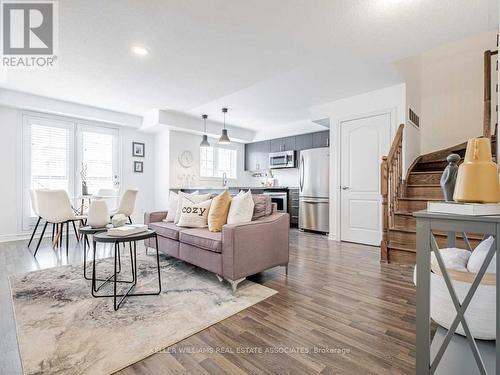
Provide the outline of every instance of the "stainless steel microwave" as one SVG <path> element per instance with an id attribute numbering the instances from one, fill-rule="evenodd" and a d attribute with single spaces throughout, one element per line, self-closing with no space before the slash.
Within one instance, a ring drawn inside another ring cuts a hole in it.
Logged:
<path id="1" fill-rule="evenodd" d="M 269 169 L 284 168 L 295 168 L 295 151 L 287 151 L 271 153 L 269 155 Z"/>

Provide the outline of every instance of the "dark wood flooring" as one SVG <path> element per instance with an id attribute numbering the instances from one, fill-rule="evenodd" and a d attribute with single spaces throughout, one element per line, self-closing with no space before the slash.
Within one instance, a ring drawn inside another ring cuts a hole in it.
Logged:
<path id="1" fill-rule="evenodd" d="M 379 263 L 379 248 L 331 241 L 322 236 L 292 230 L 290 236 L 290 262 L 288 278 L 284 273 L 284 268 L 278 267 L 250 278 L 276 290 L 278 294 L 121 371 L 120 375 L 185 374 L 385 374 L 413 374 L 415 370 L 415 289 L 412 283 L 412 267 Z M 53 250 L 47 240 L 35 260 L 25 246 L 27 241 L 0 243 L 0 374 L 12 375 L 21 373 L 9 287 L 7 277 L 13 274 L 82 261 L 82 253 L 76 243 L 71 245 L 69 259 Z M 100 256 L 110 256 L 110 250 L 102 250 Z"/>

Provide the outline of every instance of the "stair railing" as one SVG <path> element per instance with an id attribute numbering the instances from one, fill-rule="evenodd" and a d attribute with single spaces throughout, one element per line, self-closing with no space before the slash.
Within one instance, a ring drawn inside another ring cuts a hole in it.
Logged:
<path id="1" fill-rule="evenodd" d="M 491 127 L 492 123 L 491 118 L 491 92 L 492 80 L 491 67 L 492 57 L 498 54 L 498 51 L 486 50 L 484 53 L 484 82 L 483 105 L 483 136 L 491 139 L 492 133 L 496 133 L 496 128 L 492 131 Z"/>
<path id="2" fill-rule="evenodd" d="M 404 124 L 401 124 L 398 129 L 394 138 L 390 149 L 388 155 L 382 158 L 381 169 L 381 183 L 382 205 L 382 227 L 381 258 L 382 261 L 388 261 L 388 241 L 389 229 L 394 227 L 394 214 L 398 207 L 398 198 L 402 198 L 403 184 L 403 163 L 403 152 L 402 152 Z"/>

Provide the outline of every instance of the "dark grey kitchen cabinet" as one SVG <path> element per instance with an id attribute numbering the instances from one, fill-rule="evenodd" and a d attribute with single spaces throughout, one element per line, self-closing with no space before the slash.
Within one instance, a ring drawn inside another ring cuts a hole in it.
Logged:
<path id="1" fill-rule="evenodd" d="M 250 171 L 265 170 L 269 168 L 269 154 L 271 151 L 271 142 L 268 140 L 264 141 L 256 142 L 253 143 L 245 144 L 245 170 Z"/>
<path id="2" fill-rule="evenodd" d="M 327 130 L 328 131 L 323 131 L 311 134 L 313 135 L 313 148 L 325 147 L 329 147 L 329 131 Z"/>
<path id="3" fill-rule="evenodd" d="M 309 149 L 313 148 L 313 135 L 314 134 L 310 133 L 309 134 L 305 134 L 296 136 L 295 144 L 295 148 L 297 151 Z"/>
<path id="4" fill-rule="evenodd" d="M 271 140 L 271 152 L 277 152 L 284 151 L 295 150 L 296 146 L 296 137 L 294 136 L 289 136 L 291 137 L 287 137 L 275 139 Z"/>

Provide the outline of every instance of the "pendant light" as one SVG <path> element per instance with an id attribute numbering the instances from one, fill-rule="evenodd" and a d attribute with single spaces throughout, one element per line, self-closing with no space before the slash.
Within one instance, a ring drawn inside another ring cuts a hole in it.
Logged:
<path id="1" fill-rule="evenodd" d="M 206 120 L 208 116 L 205 114 L 203 114 L 202 117 L 204 124 L 204 133 L 202 137 L 202 140 L 199 147 L 204 148 L 210 147 L 210 143 L 208 142 L 208 138 L 206 132 Z"/>
<path id="2" fill-rule="evenodd" d="M 219 144 L 230 144 L 231 142 L 228 136 L 226 126 L 225 120 L 225 116 L 228 110 L 227 108 L 222 108 L 222 110 L 224 118 L 224 129 L 223 127 L 221 136 L 219 140 Z"/>

